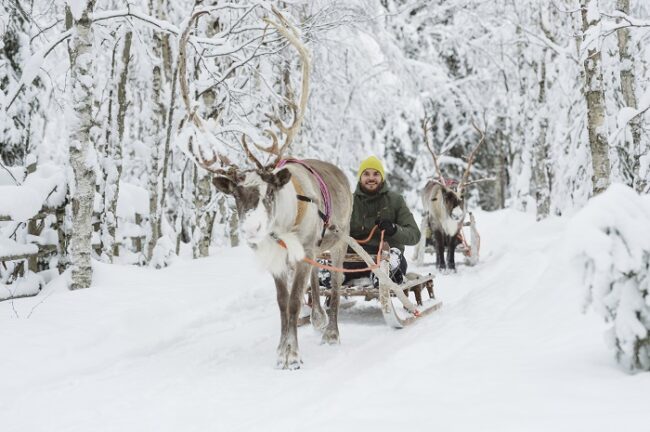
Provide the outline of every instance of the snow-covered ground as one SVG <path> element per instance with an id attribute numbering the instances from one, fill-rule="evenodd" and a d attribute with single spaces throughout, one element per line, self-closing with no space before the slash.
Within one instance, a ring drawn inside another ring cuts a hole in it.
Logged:
<path id="1" fill-rule="evenodd" d="M 52 281 L 38 297 L 0 303 L 0 429 L 4 431 L 386 431 L 409 430 L 470 431 L 600 431 L 650 430 L 650 374 L 628 375 L 621 370 L 603 340 L 604 322 L 593 313 L 581 314 L 584 293 L 578 269 L 572 268 L 564 254 L 567 220 L 555 218 L 536 224 L 531 216 L 509 210 L 476 215 L 482 238 L 482 259 L 478 266 L 435 278 L 436 290 L 445 303 L 441 310 L 404 330 L 387 328 L 375 303 L 360 303 L 340 313 L 341 346 L 320 346 L 320 336 L 309 326 L 298 330 L 304 367 L 296 372 L 274 369 L 279 322 L 271 276 L 257 270 L 246 247 L 217 251 L 208 259 L 181 260 L 162 270 L 96 263 L 93 288 L 72 292 L 64 291 L 62 278 Z"/>

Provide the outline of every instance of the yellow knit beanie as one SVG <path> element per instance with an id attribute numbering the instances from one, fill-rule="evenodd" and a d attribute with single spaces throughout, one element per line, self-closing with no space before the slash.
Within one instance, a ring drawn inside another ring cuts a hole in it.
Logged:
<path id="1" fill-rule="evenodd" d="M 379 172 L 383 180 L 385 179 L 385 175 L 384 168 L 381 161 L 375 156 L 370 156 L 361 162 L 358 172 L 358 178 L 360 179 L 363 172 L 367 169 L 373 169 Z"/>

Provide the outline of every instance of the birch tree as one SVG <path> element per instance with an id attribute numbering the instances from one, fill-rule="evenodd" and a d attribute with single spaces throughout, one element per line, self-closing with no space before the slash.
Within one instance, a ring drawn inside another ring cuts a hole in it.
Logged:
<path id="1" fill-rule="evenodd" d="M 539 105 L 538 126 L 538 137 L 533 150 L 534 156 L 533 171 L 533 175 L 535 187 L 536 209 L 536 219 L 540 220 L 548 217 L 550 210 L 550 194 L 548 172 L 548 154 L 547 135 L 549 122 L 548 115 L 548 106 L 546 98 L 547 72 L 547 49 L 544 49 L 539 63 L 539 92 L 537 101 Z"/>
<path id="2" fill-rule="evenodd" d="M 580 0 L 583 37 L 583 47 L 586 51 L 586 57 L 583 63 L 585 75 L 584 95 L 587 103 L 587 125 L 591 154 L 593 172 L 592 177 L 592 186 L 594 195 L 604 191 L 610 184 L 610 170 L 609 149 L 605 119 L 606 115 L 603 76 L 601 68 L 601 52 L 597 42 L 599 37 L 600 15 L 597 0 Z"/>
<path id="3" fill-rule="evenodd" d="M 621 85 L 621 91 L 626 107 L 636 110 L 638 107 L 636 94 L 635 71 L 635 60 L 630 48 L 630 32 L 628 28 L 622 27 L 617 30 L 618 51 L 620 62 L 619 70 Z M 633 187 L 640 193 L 645 191 L 646 185 L 645 180 L 641 178 L 640 173 L 641 137 L 640 117 L 636 116 L 629 122 L 632 137 L 631 160 L 631 170 Z M 617 0 L 617 10 L 624 14 L 629 15 L 630 11 L 630 0 Z"/>
<path id="4" fill-rule="evenodd" d="M 117 113 L 116 117 L 117 135 L 113 134 L 114 138 L 111 147 L 111 158 L 114 164 L 114 172 L 110 179 L 112 186 L 112 194 L 106 196 L 106 211 L 110 216 L 108 220 L 108 233 L 112 246 L 112 250 L 111 257 L 119 255 L 119 246 L 116 241 L 117 219 L 117 204 L 119 193 L 119 185 L 121 178 L 123 167 L 123 142 L 125 126 L 125 119 L 126 111 L 128 106 L 126 98 L 127 87 L 126 88 L 130 57 L 132 35 L 132 31 L 127 31 L 124 36 L 122 47 L 120 66 L 118 75 L 117 92 Z"/>
<path id="5" fill-rule="evenodd" d="M 153 86 L 152 90 L 153 108 L 153 117 L 149 123 L 149 130 L 145 139 L 151 150 L 151 156 L 149 170 L 150 216 L 151 233 L 147 247 L 147 261 L 151 260 L 154 248 L 161 235 L 161 226 L 162 208 L 161 204 L 162 196 L 165 192 L 160 183 L 161 165 L 166 155 L 163 147 L 166 115 L 167 107 L 164 100 L 165 90 L 168 79 L 165 73 L 169 68 L 168 64 L 171 60 L 167 51 L 169 45 L 166 36 L 154 31 L 153 36 Z M 160 19 L 166 19 L 166 2 L 162 0 L 151 0 L 148 5 L 153 15 Z"/>
<path id="6" fill-rule="evenodd" d="M 72 228 L 69 240 L 69 250 L 72 273 L 71 289 L 88 288 L 92 281 L 91 252 L 92 218 L 95 189 L 95 174 L 91 162 L 94 150 L 90 137 L 90 130 L 92 126 L 92 109 L 94 78 L 93 63 L 93 38 L 91 15 L 96 1 L 90 0 L 80 5 L 71 3 L 71 24 L 73 32 L 69 45 L 70 67 L 70 91 L 69 95 L 71 107 L 69 122 L 70 133 L 69 140 L 69 156 L 74 178 L 72 186 Z"/>

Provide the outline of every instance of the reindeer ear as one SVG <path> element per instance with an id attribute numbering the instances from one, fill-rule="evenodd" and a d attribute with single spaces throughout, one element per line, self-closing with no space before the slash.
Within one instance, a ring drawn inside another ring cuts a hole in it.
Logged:
<path id="1" fill-rule="evenodd" d="M 286 185 L 291 178 L 291 174 L 289 170 L 284 168 L 276 173 L 272 173 L 267 171 L 258 172 L 263 181 L 269 184 L 273 189 L 279 189 Z"/>
<path id="2" fill-rule="evenodd" d="M 275 180 L 274 184 L 277 188 L 281 188 L 289 182 L 291 178 L 291 173 L 287 168 L 283 168 L 283 169 L 276 173 L 275 176 Z"/>
<path id="3" fill-rule="evenodd" d="M 227 177 L 221 176 L 215 176 L 212 181 L 216 189 L 223 193 L 232 195 L 236 187 L 235 183 L 231 179 Z"/>

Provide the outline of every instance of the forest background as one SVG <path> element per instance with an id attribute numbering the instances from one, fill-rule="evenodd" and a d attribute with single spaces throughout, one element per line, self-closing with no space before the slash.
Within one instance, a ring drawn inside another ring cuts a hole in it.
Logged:
<path id="1" fill-rule="evenodd" d="M 487 135 L 473 166 L 472 178 L 494 178 L 472 187 L 470 206 L 490 211 L 507 207 L 536 214 L 537 218 L 573 214 L 612 183 L 622 183 L 642 194 L 648 192 L 649 168 L 650 49 L 650 4 L 644 1 L 614 0 L 446 0 L 246 1 L 231 2 L 76 0 L 66 2 L 3 0 L 0 10 L 2 39 L 0 47 L 0 184 L 21 188 L 38 179 L 52 189 L 42 188 L 36 212 L 23 211 L 24 189 L 3 196 L 0 211 L 5 256 L 35 237 L 28 220 L 44 208 L 59 208 L 64 217 L 44 216 L 37 244 L 54 243 L 56 247 L 33 262 L 34 270 L 73 265 L 72 288 L 91 284 L 90 259 L 164 267 L 185 249 L 195 257 L 207 256 L 209 246 L 224 247 L 238 245 L 234 203 L 214 190 L 209 173 L 193 163 L 193 154 L 216 151 L 241 165 L 247 164 L 239 143 L 243 134 L 259 145 L 270 145 L 268 113 L 287 119 L 292 116 L 286 102 L 300 90 L 300 61 L 292 47 L 262 20 L 275 5 L 297 26 L 312 58 L 309 101 L 302 128 L 290 151 L 293 157 L 330 160 L 345 171 L 353 184 L 359 160 L 373 153 L 385 161 L 391 186 L 404 194 L 412 208 L 419 210 L 418 191 L 436 173 L 424 140 L 423 120 L 429 120 L 431 143 L 447 176 L 459 178 L 479 137 L 472 121 Z M 180 97 L 179 42 L 185 29 L 190 32 L 187 61 L 190 104 Z M 12 284 L 27 278 L 23 261 L 5 261 L 0 271 L 1 284 Z M 210 137 L 186 121 L 188 108 L 205 119 Z M 43 284 L 36 278 L 26 291 Z M 197 10 L 209 13 L 191 20 Z"/>

